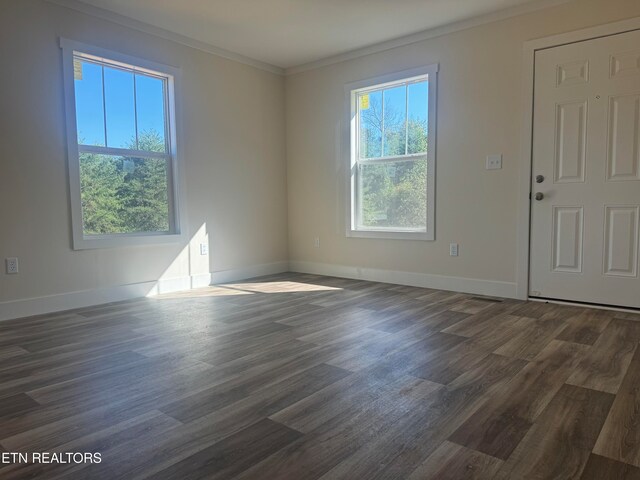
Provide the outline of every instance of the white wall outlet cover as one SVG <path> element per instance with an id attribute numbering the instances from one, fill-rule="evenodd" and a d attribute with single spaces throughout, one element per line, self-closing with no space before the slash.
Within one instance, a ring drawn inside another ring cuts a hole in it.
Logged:
<path id="1" fill-rule="evenodd" d="M 458 256 L 458 248 L 459 248 L 457 243 L 451 243 L 450 246 L 450 256 Z"/>
<path id="2" fill-rule="evenodd" d="M 209 245 L 206 243 L 201 243 L 200 246 L 200 254 L 203 255 L 208 255 L 209 253 Z"/>
<path id="3" fill-rule="evenodd" d="M 6 273 L 9 274 L 17 274 L 19 271 L 18 258 L 14 257 L 9 257 L 11 258 L 6 258 L 5 262 L 6 266 Z"/>
<path id="4" fill-rule="evenodd" d="M 488 170 L 492 170 L 501 169 L 502 167 L 502 154 L 491 154 L 493 155 L 488 155 L 486 158 L 486 169 Z"/>

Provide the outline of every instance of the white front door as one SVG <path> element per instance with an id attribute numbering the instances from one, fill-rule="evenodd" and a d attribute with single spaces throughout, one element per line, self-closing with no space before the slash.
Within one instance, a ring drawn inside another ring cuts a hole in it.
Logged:
<path id="1" fill-rule="evenodd" d="M 640 222 L 640 30 L 537 51 L 535 59 L 535 77 L 530 260 L 530 295 L 536 297 L 640 308 L 639 248 Z"/>

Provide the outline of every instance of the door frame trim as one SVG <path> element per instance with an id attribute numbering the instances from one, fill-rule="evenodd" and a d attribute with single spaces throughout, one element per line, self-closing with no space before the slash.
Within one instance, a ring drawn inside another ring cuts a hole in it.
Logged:
<path id="1" fill-rule="evenodd" d="M 519 169 L 519 185 L 517 241 L 516 280 L 516 297 L 526 301 L 529 297 L 530 239 L 531 203 L 530 199 L 532 171 L 533 129 L 535 65 L 535 55 L 536 51 L 623 33 L 640 30 L 640 16 L 629 19 L 542 38 L 526 41 L 523 48 L 523 74 L 522 97 L 523 113 L 521 139 L 521 151 Z"/>

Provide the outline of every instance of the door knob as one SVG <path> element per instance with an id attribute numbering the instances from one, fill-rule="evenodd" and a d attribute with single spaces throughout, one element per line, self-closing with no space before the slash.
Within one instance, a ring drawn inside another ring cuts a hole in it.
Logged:
<path id="1" fill-rule="evenodd" d="M 544 198 L 544 194 L 541 192 L 537 192 L 535 195 L 535 200 L 540 201 Z"/>
<path id="2" fill-rule="evenodd" d="M 537 182 L 535 183 L 540 183 L 544 182 L 545 178 L 543 175 L 537 175 L 535 181 Z"/>

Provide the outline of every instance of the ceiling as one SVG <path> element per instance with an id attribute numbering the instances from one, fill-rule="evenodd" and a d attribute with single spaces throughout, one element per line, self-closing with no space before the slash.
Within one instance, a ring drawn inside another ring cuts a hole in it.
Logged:
<path id="1" fill-rule="evenodd" d="M 544 4 L 545 0 L 180 0 L 82 0 L 83 2 L 156 27 L 281 68 L 289 68 L 407 35 L 524 4 Z"/>

